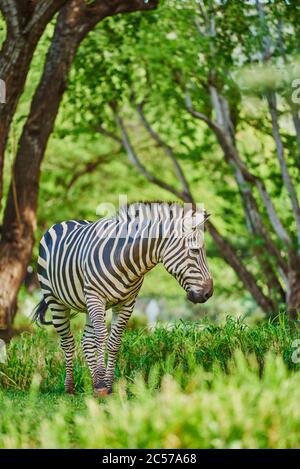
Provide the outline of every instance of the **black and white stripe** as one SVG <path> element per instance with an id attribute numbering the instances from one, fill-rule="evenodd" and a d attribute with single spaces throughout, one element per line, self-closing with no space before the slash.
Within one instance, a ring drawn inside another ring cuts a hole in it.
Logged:
<path id="1" fill-rule="evenodd" d="M 67 221 L 53 225 L 45 234 L 41 240 L 38 264 L 38 274 L 45 302 L 51 311 L 53 324 L 59 334 L 66 361 L 66 390 L 71 393 L 75 390 L 72 369 L 74 342 L 70 328 L 70 309 L 88 313 L 82 341 L 84 353 L 93 378 L 94 386 L 100 395 L 110 391 L 113 383 L 115 363 L 120 345 L 122 333 L 133 310 L 145 274 L 157 264 L 162 262 L 168 272 L 172 274 L 186 291 L 189 299 L 194 302 L 204 302 L 212 295 L 212 281 L 207 265 L 203 240 L 203 231 L 198 228 L 204 224 L 204 213 L 200 214 L 200 225 L 184 229 L 187 213 L 179 204 L 158 203 L 137 203 L 120 210 L 116 216 L 105 218 L 93 223 L 85 221 Z M 108 308 L 113 308 L 113 319 L 109 337 L 105 326 L 105 313 Z M 105 349 L 108 353 L 108 360 L 105 364 Z"/>

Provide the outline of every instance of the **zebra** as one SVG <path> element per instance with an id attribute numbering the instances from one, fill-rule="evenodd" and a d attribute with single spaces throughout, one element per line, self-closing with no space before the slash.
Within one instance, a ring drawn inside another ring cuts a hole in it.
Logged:
<path id="1" fill-rule="evenodd" d="M 179 203 L 153 202 L 141 202 L 132 204 L 120 209 L 114 216 L 102 218 L 95 222 L 69 220 L 55 224 L 44 234 L 40 242 L 38 264 L 38 276 L 42 291 L 43 298 L 36 308 L 34 318 L 42 324 L 52 324 L 60 336 L 61 346 L 64 352 L 66 369 L 65 391 L 70 394 L 74 393 L 73 361 L 74 351 L 74 339 L 70 328 L 71 310 L 86 313 L 86 322 L 82 338 L 82 348 L 93 382 L 94 391 L 97 396 L 105 396 L 112 392 L 116 360 L 121 343 L 121 337 L 132 312 L 146 273 L 159 263 L 174 277 L 186 292 L 188 300 L 194 303 L 202 303 L 208 300 L 213 293 L 213 281 L 207 265 L 203 233 L 204 224 L 208 216 L 204 210 L 196 211 L 194 207 L 188 210 Z M 109 336 L 106 325 L 106 310 L 112 308 L 112 320 Z M 48 307 L 52 316 L 52 321 L 45 321 L 45 315 Z"/>

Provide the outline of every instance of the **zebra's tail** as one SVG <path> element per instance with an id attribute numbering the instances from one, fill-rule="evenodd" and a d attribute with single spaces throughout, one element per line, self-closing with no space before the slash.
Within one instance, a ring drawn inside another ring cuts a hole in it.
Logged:
<path id="1" fill-rule="evenodd" d="M 45 321 L 45 317 L 48 306 L 44 299 L 42 299 L 37 305 L 34 309 L 32 315 L 32 321 L 35 322 L 36 322 L 42 325 L 52 325 L 52 321 Z"/>

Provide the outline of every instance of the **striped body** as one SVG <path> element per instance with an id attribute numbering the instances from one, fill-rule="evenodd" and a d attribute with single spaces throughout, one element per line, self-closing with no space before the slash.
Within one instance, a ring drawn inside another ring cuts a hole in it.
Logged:
<path id="1" fill-rule="evenodd" d="M 90 291 L 106 299 L 106 309 L 123 302 L 137 293 L 142 283 L 141 266 L 136 264 L 133 260 L 133 254 L 125 238 L 110 238 L 109 231 L 115 228 L 115 223 L 110 220 L 102 220 L 94 223 L 70 221 L 53 225 L 46 233 L 41 241 L 38 265 L 38 275 L 45 299 L 50 301 L 53 296 L 67 307 L 79 311 L 87 311 L 85 293 Z M 97 233 L 103 228 L 103 237 L 99 237 Z"/>
<path id="2" fill-rule="evenodd" d="M 168 272 L 172 274 L 186 291 L 189 299 L 195 302 L 205 302 L 212 293 L 212 283 L 206 261 L 204 247 L 196 229 L 192 228 L 185 234 L 181 229 L 185 214 L 182 207 L 175 205 L 176 211 L 170 212 L 170 204 L 155 203 L 150 209 L 150 204 L 135 204 L 111 218 L 105 218 L 93 223 L 82 221 L 69 221 L 55 224 L 46 232 L 41 241 L 38 265 L 38 274 L 45 301 L 51 310 L 54 325 L 62 338 L 62 345 L 65 351 L 67 366 L 66 386 L 72 388 L 74 384 L 70 372 L 74 348 L 70 327 L 70 309 L 89 313 L 83 339 L 83 347 L 94 381 L 95 388 L 111 389 L 116 355 L 120 345 L 121 335 L 131 314 L 145 274 L 161 261 Z M 105 322 L 105 310 L 113 307 L 113 322 L 108 342 Z M 104 359 L 106 345 L 109 353 L 107 368 Z"/>

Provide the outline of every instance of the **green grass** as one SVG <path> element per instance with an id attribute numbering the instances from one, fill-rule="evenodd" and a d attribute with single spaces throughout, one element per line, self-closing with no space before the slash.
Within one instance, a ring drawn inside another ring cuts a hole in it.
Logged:
<path id="1" fill-rule="evenodd" d="M 178 323 L 167 327 L 159 326 L 151 331 L 145 329 L 129 330 L 125 333 L 116 373 L 117 381 L 113 395 L 104 401 L 94 400 L 89 376 L 80 349 L 80 337 L 76 330 L 77 346 L 75 365 L 77 396 L 65 396 L 63 392 L 64 366 L 56 335 L 41 329 L 15 337 L 8 348 L 8 361 L 0 367 L 0 448 L 26 448 L 33 447 L 126 448 L 130 447 L 147 448 L 281 448 L 300 447 L 300 408 L 298 395 L 300 383 L 299 365 L 292 362 L 293 341 L 299 334 L 282 321 L 278 324 L 262 323 L 251 328 L 242 322 L 228 319 L 222 327 L 206 323 Z"/>

